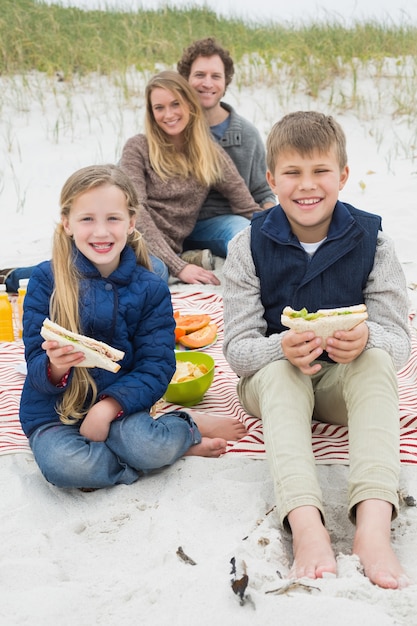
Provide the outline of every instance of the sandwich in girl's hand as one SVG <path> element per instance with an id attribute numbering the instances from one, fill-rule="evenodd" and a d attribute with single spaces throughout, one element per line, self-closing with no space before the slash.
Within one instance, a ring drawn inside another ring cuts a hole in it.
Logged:
<path id="1" fill-rule="evenodd" d="M 60 347 L 70 345 L 74 347 L 76 351 L 82 352 L 86 357 L 77 367 L 98 367 L 115 373 L 120 369 L 120 365 L 115 362 L 121 360 L 124 356 L 124 352 L 116 349 L 105 343 L 70 331 L 62 327 L 46 318 L 43 323 L 40 333 L 45 340 L 57 341 Z"/>
<path id="2" fill-rule="evenodd" d="M 293 309 L 289 306 L 284 307 L 281 317 L 281 323 L 297 332 L 313 331 L 317 337 L 321 337 L 322 341 L 322 347 L 325 346 L 327 338 L 333 336 L 336 331 L 345 331 L 350 330 L 368 318 L 367 309 L 364 303 L 359 305 L 330 309 L 320 309 L 313 313 L 310 313 L 304 308 L 298 311 Z"/>

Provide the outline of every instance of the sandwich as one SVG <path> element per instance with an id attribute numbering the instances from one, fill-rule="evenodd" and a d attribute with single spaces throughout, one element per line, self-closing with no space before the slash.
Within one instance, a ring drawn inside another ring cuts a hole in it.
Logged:
<path id="1" fill-rule="evenodd" d="M 367 309 L 364 303 L 359 305 L 330 309 L 320 309 L 315 312 L 310 313 L 304 308 L 298 311 L 293 309 L 289 306 L 284 307 L 281 317 L 281 324 L 298 332 L 313 331 L 317 337 L 321 337 L 322 341 L 322 346 L 324 348 L 327 338 L 333 336 L 336 331 L 346 331 L 350 330 L 368 318 Z"/>
<path id="2" fill-rule="evenodd" d="M 82 352 L 86 358 L 77 366 L 90 368 L 97 367 L 116 373 L 120 369 L 120 365 L 116 362 L 122 359 L 125 353 L 123 351 L 116 349 L 105 343 L 73 332 L 66 329 L 46 318 L 43 323 L 40 333 L 45 340 L 57 341 L 60 347 L 70 345 L 74 347 L 76 351 Z"/>

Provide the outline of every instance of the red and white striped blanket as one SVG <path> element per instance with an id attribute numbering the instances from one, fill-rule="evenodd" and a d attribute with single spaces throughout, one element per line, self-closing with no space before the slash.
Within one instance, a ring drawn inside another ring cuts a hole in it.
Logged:
<path id="1" fill-rule="evenodd" d="M 174 310 L 193 311 L 197 310 L 207 312 L 218 326 L 218 341 L 206 350 L 214 359 L 216 364 L 214 382 L 196 409 L 238 418 L 246 424 L 248 434 L 238 442 L 229 442 L 227 454 L 241 454 L 255 458 L 265 458 L 265 452 L 261 421 L 247 414 L 240 405 L 236 392 L 237 378 L 224 358 L 222 351 L 223 327 L 223 304 L 221 295 L 201 292 L 197 293 L 175 292 L 172 295 Z M 18 418 L 19 399 L 24 377 L 16 371 L 16 364 L 24 362 L 22 342 L 0 344 L 0 454 L 26 451 L 30 451 L 26 438 L 21 430 Z M 401 462 L 405 464 L 417 464 L 417 331 L 413 328 L 413 340 L 412 354 L 408 363 L 398 374 L 400 401 L 400 419 L 401 427 L 400 446 Z M 317 464 L 348 464 L 348 436 L 346 427 L 330 425 L 312 421 L 312 444 Z M 167 403 L 163 409 L 175 406 Z"/>

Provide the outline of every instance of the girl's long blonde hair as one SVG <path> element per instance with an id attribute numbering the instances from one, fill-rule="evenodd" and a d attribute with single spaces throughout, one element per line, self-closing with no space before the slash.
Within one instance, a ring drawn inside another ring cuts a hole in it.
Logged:
<path id="1" fill-rule="evenodd" d="M 50 304 L 50 316 L 53 321 L 74 332 L 81 333 L 79 307 L 79 281 L 80 277 L 74 262 L 74 246 L 71 236 L 66 233 L 61 221 L 56 227 L 53 241 L 52 262 L 55 285 Z M 69 217 L 74 200 L 88 190 L 105 185 L 117 186 L 125 195 L 130 218 L 137 215 L 139 203 L 134 185 L 121 169 L 113 165 L 98 165 L 82 168 L 71 175 L 63 186 L 60 197 L 61 219 Z M 83 418 L 96 399 L 97 389 L 94 381 L 87 368 L 77 366 L 57 408 L 61 421 L 66 424 L 73 424 Z M 127 237 L 127 245 L 131 246 L 135 252 L 138 264 L 151 268 L 148 252 L 141 234 L 136 229 Z M 91 400 L 86 408 L 86 403 L 89 396 Z"/>
<path id="2" fill-rule="evenodd" d="M 151 78 L 146 87 L 145 96 L 146 106 L 145 129 L 149 147 L 150 162 L 157 175 L 166 182 L 169 178 L 178 177 L 187 178 L 192 175 L 203 185 L 210 186 L 223 180 L 223 168 L 225 157 L 221 150 L 212 138 L 207 122 L 196 92 L 180 74 L 174 71 L 164 71 Z M 177 151 L 169 136 L 156 123 L 152 109 L 151 98 L 152 90 L 160 88 L 171 92 L 183 106 L 189 108 L 190 120 L 184 131 L 184 139 L 182 151 Z"/>

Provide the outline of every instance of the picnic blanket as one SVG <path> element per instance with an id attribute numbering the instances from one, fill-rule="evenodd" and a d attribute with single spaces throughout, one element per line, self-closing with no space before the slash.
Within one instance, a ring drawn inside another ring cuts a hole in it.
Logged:
<path id="1" fill-rule="evenodd" d="M 202 292 L 193 293 L 183 291 L 171 293 L 174 309 L 183 312 L 194 312 L 201 311 L 209 313 L 218 327 L 217 342 L 205 349 L 215 360 L 215 376 L 212 384 L 202 401 L 195 408 L 200 410 L 237 418 L 244 422 L 247 428 L 247 435 L 238 442 L 229 442 L 226 454 L 240 454 L 260 459 L 265 457 L 265 451 L 261 420 L 247 414 L 239 403 L 236 391 L 237 376 L 232 371 L 222 353 L 223 331 L 223 304 L 221 295 Z M 23 347 L 21 340 L 13 343 L 0 343 L 0 454 L 19 452 L 30 452 L 26 438 L 21 430 L 18 415 L 20 393 L 25 377 L 15 369 L 24 364 Z M 412 352 L 410 360 L 398 374 L 400 402 L 400 461 L 405 464 L 417 464 L 417 330 L 412 328 Z M 320 464 L 348 464 L 349 460 L 348 434 L 347 427 L 320 423 L 312 420 L 312 444 L 316 462 Z M 162 411 L 177 405 L 164 403 Z"/>

